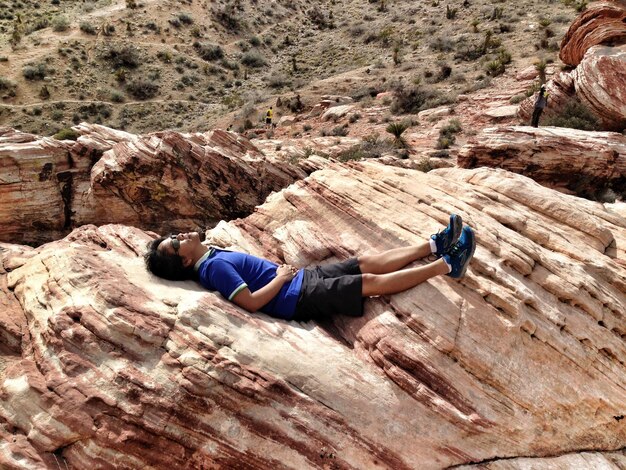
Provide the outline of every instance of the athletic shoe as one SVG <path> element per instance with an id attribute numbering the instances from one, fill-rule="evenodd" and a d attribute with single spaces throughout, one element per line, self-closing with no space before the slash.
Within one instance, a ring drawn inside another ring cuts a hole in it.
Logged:
<path id="1" fill-rule="evenodd" d="M 463 224 L 461 216 L 451 213 L 449 225 L 443 230 L 431 236 L 431 239 L 435 241 L 436 249 L 433 253 L 437 258 L 439 258 L 448 252 L 458 240 L 461 233 Z"/>
<path id="2" fill-rule="evenodd" d="M 465 226 L 463 229 L 460 237 L 457 243 L 450 249 L 449 253 L 442 256 L 446 262 L 451 268 L 451 272 L 447 274 L 449 276 L 453 278 L 459 278 L 463 277 L 475 250 L 475 238 L 473 230 L 469 227 Z"/>

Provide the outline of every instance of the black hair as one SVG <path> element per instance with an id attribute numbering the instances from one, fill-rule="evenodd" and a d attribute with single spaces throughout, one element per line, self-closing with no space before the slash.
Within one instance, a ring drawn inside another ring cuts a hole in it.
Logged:
<path id="1" fill-rule="evenodd" d="M 179 281 L 195 278 L 195 273 L 192 267 L 184 267 L 182 258 L 178 255 L 174 254 L 166 254 L 158 251 L 159 244 L 170 237 L 166 236 L 155 239 L 149 242 L 147 246 L 148 251 L 144 255 L 146 267 L 152 274 L 165 279 Z"/>

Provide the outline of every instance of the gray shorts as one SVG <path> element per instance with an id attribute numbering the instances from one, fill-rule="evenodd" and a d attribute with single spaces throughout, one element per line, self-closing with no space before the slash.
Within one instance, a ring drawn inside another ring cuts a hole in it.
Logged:
<path id="1" fill-rule="evenodd" d="M 342 262 L 305 269 L 301 290 L 293 320 L 300 321 L 327 318 L 334 315 L 340 314 L 358 317 L 363 315 L 362 277 L 357 258 L 352 258 Z"/>

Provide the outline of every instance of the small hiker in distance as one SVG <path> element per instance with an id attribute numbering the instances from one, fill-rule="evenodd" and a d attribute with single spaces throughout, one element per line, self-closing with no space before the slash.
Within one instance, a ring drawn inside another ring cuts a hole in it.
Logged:
<path id="1" fill-rule="evenodd" d="M 541 85 L 538 96 L 535 102 L 534 109 L 532 117 L 531 125 L 534 127 L 538 127 L 540 117 L 544 109 L 547 105 L 548 94 L 546 90 L 545 85 Z"/>

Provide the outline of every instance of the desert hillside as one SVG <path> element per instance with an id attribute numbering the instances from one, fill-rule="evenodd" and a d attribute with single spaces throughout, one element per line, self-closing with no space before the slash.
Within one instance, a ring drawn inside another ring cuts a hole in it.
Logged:
<path id="1" fill-rule="evenodd" d="M 275 103 L 276 97 L 301 94 L 306 104 L 342 88 L 357 101 L 366 101 L 377 93 L 391 89 L 399 83 L 420 84 L 430 97 L 424 108 L 446 103 L 454 105 L 459 94 L 490 87 L 492 77 L 541 62 L 557 69 L 563 65 L 558 58 L 559 43 L 572 20 L 587 2 L 522 0 L 518 2 L 467 0 L 417 2 L 400 0 L 356 0 L 309 2 L 295 0 L 258 3 L 250 0 L 206 1 L 136 1 L 104 0 L 77 2 L 65 0 L 1 0 L 0 7 L 0 124 L 48 136 L 80 122 L 96 123 L 131 132 L 148 132 L 166 128 L 182 131 L 201 131 L 235 122 L 237 127 L 256 125 L 267 105 Z"/>

